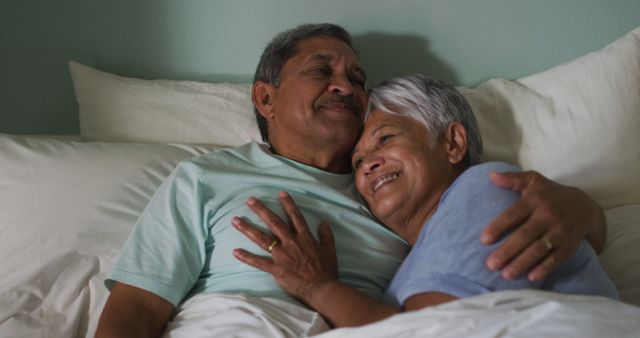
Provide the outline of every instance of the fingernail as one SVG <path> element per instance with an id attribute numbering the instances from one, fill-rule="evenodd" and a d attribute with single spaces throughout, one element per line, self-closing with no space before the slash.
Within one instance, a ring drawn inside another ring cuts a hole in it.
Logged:
<path id="1" fill-rule="evenodd" d="M 490 235 L 486 234 L 482 234 L 480 239 L 483 244 L 487 245 L 491 244 L 492 241 L 492 237 Z"/>
<path id="2" fill-rule="evenodd" d="M 282 198 L 286 198 L 288 195 L 288 193 L 284 191 L 281 191 L 279 194 L 280 197 Z"/>
<path id="3" fill-rule="evenodd" d="M 249 197 L 247 200 L 247 204 L 250 205 L 254 205 L 256 203 L 256 199 L 253 197 Z"/>
<path id="4" fill-rule="evenodd" d="M 530 275 L 529 273 L 528 279 L 532 282 L 536 282 L 540 280 L 541 279 L 539 274 L 535 273 L 531 273 Z"/>
<path id="5" fill-rule="evenodd" d="M 515 271 L 513 269 L 509 269 L 509 268 L 504 271 L 503 272 L 503 276 L 505 279 L 512 280 L 515 276 Z"/>
<path id="6" fill-rule="evenodd" d="M 236 215 L 235 217 L 233 217 L 231 221 L 233 225 L 237 226 L 238 224 L 239 226 L 239 219 Z"/>
<path id="7" fill-rule="evenodd" d="M 487 263 L 488 267 L 493 271 L 497 271 L 499 268 L 499 262 L 498 260 L 494 258 L 490 258 Z"/>

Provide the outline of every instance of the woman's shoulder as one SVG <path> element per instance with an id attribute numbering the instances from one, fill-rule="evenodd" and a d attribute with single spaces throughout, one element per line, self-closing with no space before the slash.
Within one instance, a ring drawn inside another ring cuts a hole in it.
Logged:
<path id="1" fill-rule="evenodd" d="M 490 177 L 490 172 L 508 172 L 521 171 L 521 169 L 513 165 L 502 162 L 487 162 L 470 167 L 458 177 L 445 193 L 442 198 L 439 207 L 445 210 L 454 209 L 464 209 L 471 213 L 474 213 L 490 209 L 496 212 L 503 210 L 520 198 L 519 193 L 513 191 L 508 189 L 501 188 L 494 184 Z"/>
<path id="2" fill-rule="evenodd" d="M 487 162 L 472 166 L 465 170 L 453 183 L 443 197 L 443 200 L 448 194 L 461 193 L 468 194 L 470 191 L 483 190 L 489 189 L 490 190 L 497 188 L 490 179 L 490 173 L 495 171 L 498 172 L 518 172 L 522 170 L 516 166 L 502 162 Z"/>
<path id="3" fill-rule="evenodd" d="M 477 191 L 492 190 L 498 187 L 491 181 L 490 174 L 492 172 L 518 172 L 522 170 L 516 166 L 502 162 L 487 162 L 472 166 L 465 170 L 453 183 L 449 189 L 449 193 L 452 193 L 456 191 L 463 190 L 467 194 L 471 191 Z"/>
<path id="4" fill-rule="evenodd" d="M 462 173 L 461 177 L 468 176 L 476 176 L 488 177 L 487 175 L 491 172 L 495 171 L 498 172 L 518 172 L 522 171 L 522 169 L 514 165 L 504 162 L 492 161 L 494 162 L 487 162 L 479 164 L 469 167 L 466 171 Z"/>

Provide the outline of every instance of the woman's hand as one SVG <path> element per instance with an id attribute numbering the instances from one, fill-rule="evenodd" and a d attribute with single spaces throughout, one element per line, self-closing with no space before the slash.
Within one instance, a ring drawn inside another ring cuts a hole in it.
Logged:
<path id="1" fill-rule="evenodd" d="M 287 292 L 305 302 L 309 303 L 314 291 L 319 289 L 323 283 L 337 280 L 338 276 L 334 238 L 328 223 L 322 222 L 319 229 L 319 243 L 312 235 L 303 216 L 290 196 L 285 191 L 279 194 L 281 204 L 290 222 L 285 222 L 262 203 L 254 198 L 250 198 L 247 202 L 248 207 L 261 218 L 272 232 L 273 236 L 263 233 L 236 216 L 232 221 L 234 227 L 264 250 L 271 252 L 271 258 L 262 257 L 250 253 L 242 249 L 236 249 L 232 252 L 236 258 L 249 265 L 273 275 L 277 283 Z"/>
<path id="2" fill-rule="evenodd" d="M 528 273 L 528 278 L 533 281 L 542 280 L 575 252 L 585 235 L 597 252 L 603 248 L 606 235 L 606 223 L 602 209 L 587 195 L 579 189 L 560 185 L 533 171 L 518 173 L 492 173 L 491 178 L 497 186 L 513 190 L 521 193 L 521 200 L 505 211 L 484 230 L 481 239 L 486 245 L 496 241 L 509 229 L 516 228 L 498 249 L 487 258 L 487 266 L 494 271 L 501 270 L 504 278 L 513 279 L 524 273 Z"/>

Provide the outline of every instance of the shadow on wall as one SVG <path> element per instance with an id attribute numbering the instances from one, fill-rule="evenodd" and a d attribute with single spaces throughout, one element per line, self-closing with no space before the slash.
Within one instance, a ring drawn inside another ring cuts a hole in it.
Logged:
<path id="1" fill-rule="evenodd" d="M 359 53 L 361 65 L 366 71 L 368 75 L 368 86 L 373 86 L 387 78 L 415 73 L 421 73 L 458 85 L 458 77 L 453 68 L 429 50 L 429 42 L 422 37 L 417 35 L 392 34 L 377 32 L 373 32 L 362 35 L 355 35 L 353 39 L 354 45 Z M 519 150 L 522 146 L 522 131 L 515 121 L 513 109 L 508 100 L 498 91 L 480 92 L 474 89 L 465 88 L 462 92 L 474 111 L 483 140 L 485 152 L 482 157 L 482 161 L 503 161 L 514 164 L 519 164 Z M 497 115 L 494 107 L 503 107 Z"/>
<path id="2" fill-rule="evenodd" d="M 353 35 L 353 42 L 359 53 L 361 64 L 368 74 L 368 85 L 373 86 L 387 78 L 415 73 L 422 73 L 454 84 L 458 84 L 458 78 L 453 69 L 437 56 L 430 51 L 428 41 L 417 35 L 393 34 L 378 32 L 372 32 L 361 35 Z"/>

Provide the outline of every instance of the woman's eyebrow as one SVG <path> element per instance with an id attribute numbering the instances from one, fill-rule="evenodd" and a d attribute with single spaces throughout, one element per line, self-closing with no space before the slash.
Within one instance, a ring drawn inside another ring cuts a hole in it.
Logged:
<path id="1" fill-rule="evenodd" d="M 374 135 L 381 129 L 385 127 L 393 127 L 393 125 L 389 124 L 384 124 L 380 126 L 373 130 L 370 134 L 370 135 Z"/>
<path id="2" fill-rule="evenodd" d="M 384 124 L 374 129 L 369 135 L 373 136 L 374 135 L 381 129 L 385 127 L 393 127 L 393 125 L 389 124 Z M 352 157 L 359 151 L 357 147 L 354 147 L 354 148 L 351 153 L 351 157 Z M 364 134 L 363 135 L 364 137 Z"/>

